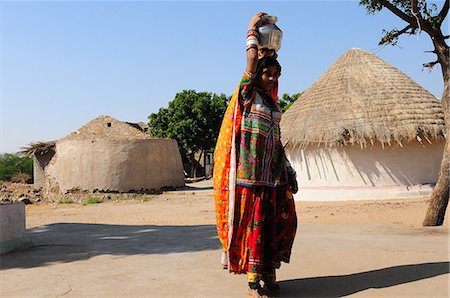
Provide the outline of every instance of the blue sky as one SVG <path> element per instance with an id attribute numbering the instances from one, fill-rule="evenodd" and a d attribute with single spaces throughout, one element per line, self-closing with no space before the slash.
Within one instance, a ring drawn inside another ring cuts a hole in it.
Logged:
<path id="1" fill-rule="evenodd" d="M 146 1 L 124 2 L 112 1 L 31 2 L 5 1 L 0 3 L 1 59 L 1 77 L 0 152 L 13 152 L 32 142 L 58 139 L 63 137 L 99 115 L 110 115 L 120 120 L 132 122 L 147 121 L 148 115 L 167 105 L 179 91 L 186 89 L 231 94 L 235 88 L 245 67 L 245 35 L 249 20 L 259 10 L 279 17 L 278 25 L 283 31 L 283 43 L 278 57 L 283 67 L 279 93 L 295 93 L 305 90 L 348 49 L 357 47 L 373 53 L 405 73 L 436 96 L 441 97 L 443 86 L 439 65 L 431 72 L 422 69 L 422 63 L 435 60 L 435 56 L 423 52 L 433 48 L 427 34 L 401 38 L 398 46 L 378 47 L 378 43 L 383 29 L 403 28 L 405 23 L 388 11 L 371 16 L 355 1 L 166 1 Z M 443 28 L 448 31 L 448 20 Z"/>

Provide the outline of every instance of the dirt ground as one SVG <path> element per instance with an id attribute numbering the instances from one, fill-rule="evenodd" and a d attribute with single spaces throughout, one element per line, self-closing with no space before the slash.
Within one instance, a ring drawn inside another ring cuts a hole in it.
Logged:
<path id="1" fill-rule="evenodd" d="M 159 195 L 144 195 L 140 199 L 122 200 L 113 200 L 99 204 L 84 206 L 80 204 L 59 204 L 55 203 L 47 204 L 43 203 L 39 204 L 27 205 L 27 228 L 35 227 L 52 223 L 59 222 L 105 223 L 114 224 L 145 224 L 149 223 L 161 225 L 168 224 L 176 225 L 205 224 L 213 224 L 215 220 L 214 202 L 211 190 L 196 191 L 194 188 L 193 191 L 166 192 Z M 296 210 L 300 224 L 356 224 L 373 223 L 400 224 L 414 228 L 421 228 L 428 204 L 427 199 L 402 199 L 397 200 L 344 201 L 340 202 L 296 202 Z M 449 223 L 447 215 L 442 229 L 448 232 Z"/>
<path id="2" fill-rule="evenodd" d="M 213 195 L 210 181 L 192 184 L 183 190 L 137 196 L 132 199 L 112 198 L 102 203 L 88 205 L 76 204 L 40 203 L 26 206 L 27 233 L 33 239 L 33 248 L 8 254 L 2 257 L 0 264 L 0 297 L 7 297 L 214 297 L 246 297 L 246 276 L 226 273 L 220 266 L 220 246 L 215 231 L 215 216 Z M 284 264 L 277 274 L 282 288 L 277 297 L 448 297 L 450 273 L 448 232 L 449 228 L 448 213 L 443 227 L 423 228 L 422 223 L 427 207 L 427 199 L 404 199 L 400 200 L 328 202 L 297 202 L 296 207 L 299 223 L 290 263 Z"/>

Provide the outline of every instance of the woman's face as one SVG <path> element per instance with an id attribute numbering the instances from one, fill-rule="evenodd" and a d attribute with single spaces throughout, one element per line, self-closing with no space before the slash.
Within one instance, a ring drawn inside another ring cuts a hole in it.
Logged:
<path id="1" fill-rule="evenodd" d="M 259 79 L 257 80 L 256 85 L 266 91 L 270 91 L 277 86 L 278 78 L 280 76 L 277 65 L 272 65 L 268 67 L 263 69 L 262 73 Z"/>

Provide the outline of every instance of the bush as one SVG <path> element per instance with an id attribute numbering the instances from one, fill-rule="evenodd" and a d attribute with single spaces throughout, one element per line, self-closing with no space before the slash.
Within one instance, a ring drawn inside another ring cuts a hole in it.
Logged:
<path id="1" fill-rule="evenodd" d="M 31 178 L 33 174 L 33 159 L 30 157 L 21 157 L 16 154 L 5 153 L 0 155 L 0 181 L 10 181 L 14 175 L 22 173 L 30 176 Z"/>
<path id="2" fill-rule="evenodd" d="M 90 197 L 88 198 L 83 201 L 83 205 L 87 205 L 92 204 L 102 203 L 102 199 L 98 197 Z"/>
<path id="3" fill-rule="evenodd" d="M 61 198 L 58 203 L 61 204 L 71 204 L 75 202 L 71 199 L 69 198 Z"/>

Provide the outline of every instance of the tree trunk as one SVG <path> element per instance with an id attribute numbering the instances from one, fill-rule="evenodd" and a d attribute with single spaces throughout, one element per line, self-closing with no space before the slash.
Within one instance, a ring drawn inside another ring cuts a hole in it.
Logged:
<path id="1" fill-rule="evenodd" d="M 191 169 L 190 177 L 196 178 L 196 174 L 195 157 L 194 152 L 191 151 L 189 155 L 190 159 L 191 168 L 190 171 Z"/>
<path id="2" fill-rule="evenodd" d="M 434 40 L 434 44 L 442 70 L 444 81 L 444 89 L 441 101 L 443 108 L 446 133 L 446 140 L 444 148 L 444 152 L 438 179 L 435 187 L 431 195 L 429 206 L 422 226 L 439 226 L 443 224 L 449 199 L 449 162 L 450 146 L 449 142 L 450 136 L 450 118 L 449 114 L 450 92 L 450 80 L 449 59 L 448 57 L 449 51 L 442 39 L 442 43 L 435 39 Z"/>
<path id="3" fill-rule="evenodd" d="M 200 164 L 201 166 L 201 160 L 203 156 L 203 152 L 205 151 L 201 150 L 200 153 L 200 155 L 198 161 L 196 163 L 196 171 L 197 169 L 197 165 L 199 165 Z"/>
<path id="4" fill-rule="evenodd" d="M 447 136 L 446 143 L 444 149 L 444 153 L 439 174 L 438 180 L 434 189 L 431 195 L 431 199 L 427 210 L 423 226 L 439 226 L 443 224 L 448 203 L 449 199 L 449 160 L 450 144 L 448 134 Z"/>

